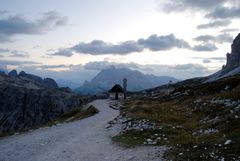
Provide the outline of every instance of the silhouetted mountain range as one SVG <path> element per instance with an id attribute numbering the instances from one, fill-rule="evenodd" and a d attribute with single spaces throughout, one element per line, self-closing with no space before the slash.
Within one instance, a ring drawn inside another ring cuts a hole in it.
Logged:
<path id="1" fill-rule="evenodd" d="M 175 82 L 179 81 L 175 78 L 166 76 L 160 76 L 160 77 L 152 75 L 144 74 L 138 71 L 129 69 L 127 68 L 117 68 L 113 67 L 108 69 L 103 70 L 94 77 L 90 82 L 86 81 L 83 85 L 75 90 L 78 93 L 86 95 L 89 94 L 95 94 L 105 92 L 109 90 L 114 84 L 122 84 L 123 79 L 126 78 L 128 82 L 127 83 L 127 90 L 130 91 L 137 91 L 146 89 L 150 88 L 169 83 L 169 81 Z"/>

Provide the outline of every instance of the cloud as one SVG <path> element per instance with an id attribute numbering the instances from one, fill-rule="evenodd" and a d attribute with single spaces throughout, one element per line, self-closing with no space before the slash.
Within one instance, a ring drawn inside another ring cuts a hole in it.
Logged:
<path id="1" fill-rule="evenodd" d="M 36 65 L 40 65 L 41 63 L 33 61 L 20 61 L 6 60 L 0 60 L 0 65 L 7 66 L 7 65 L 20 66 L 30 65 L 31 66 Z"/>
<path id="2" fill-rule="evenodd" d="M 73 52 L 84 54 L 99 55 L 113 54 L 114 55 L 126 55 L 135 52 L 141 52 L 146 49 L 153 51 L 161 51 L 170 50 L 174 48 L 190 48 L 190 46 L 185 40 L 177 38 L 172 34 L 168 35 L 163 35 L 165 36 L 152 35 L 150 36 L 146 39 L 139 39 L 136 41 L 125 41 L 117 44 L 109 43 L 105 42 L 101 40 L 94 40 L 90 43 L 86 43 L 82 42 L 70 48 L 65 48 L 60 49 L 56 52 L 48 55 L 55 56 L 60 56 L 71 57 L 73 54 Z"/>
<path id="3" fill-rule="evenodd" d="M 227 26 L 231 24 L 231 21 L 229 20 L 216 20 L 218 21 L 213 21 L 209 23 L 203 24 L 197 26 L 198 29 L 204 29 L 213 28 L 217 28 Z"/>
<path id="4" fill-rule="evenodd" d="M 207 64 L 212 62 L 210 61 L 212 60 L 207 59 L 203 59 L 203 63 Z"/>
<path id="5" fill-rule="evenodd" d="M 53 56 L 58 56 L 71 57 L 73 55 L 73 51 L 72 53 L 71 49 L 59 49 L 58 51 L 53 53 L 48 54 L 46 55 Z"/>
<path id="6" fill-rule="evenodd" d="M 90 70 L 101 70 L 110 68 L 114 67 L 121 68 L 127 68 L 136 69 L 138 68 L 138 64 L 134 63 L 118 63 L 106 61 L 93 61 L 95 62 L 90 62 L 85 64 L 84 67 L 85 69 Z"/>
<path id="7" fill-rule="evenodd" d="M 177 38 L 172 34 L 164 36 L 151 35 L 149 38 L 145 39 L 140 39 L 138 40 L 138 44 L 142 45 L 143 47 L 152 51 L 156 51 L 169 50 L 173 48 L 189 48 L 190 46 L 187 42 L 182 39 L 179 39 Z"/>
<path id="8" fill-rule="evenodd" d="M 203 11 L 214 9 L 214 8 L 222 6 L 227 1 L 223 0 L 177 0 L 179 1 L 174 0 L 170 0 L 166 2 L 165 0 L 161 0 L 160 3 L 162 9 L 166 12 L 179 12 L 187 10 L 195 10 L 193 11 L 205 10 Z"/>
<path id="9" fill-rule="evenodd" d="M 240 8 L 238 7 L 219 7 L 221 8 L 216 8 L 216 9 L 205 16 L 207 18 L 216 19 L 220 19 L 235 18 L 240 18 Z"/>
<path id="10" fill-rule="evenodd" d="M 24 51 L 15 50 L 11 50 L 6 48 L 0 48 L 0 53 L 4 53 L 8 55 L 10 57 L 20 58 L 24 58 L 29 57 L 29 53 Z"/>
<path id="11" fill-rule="evenodd" d="M 19 15 L 5 17 L 1 17 L 0 20 L 0 42 L 9 42 L 14 35 L 25 34 L 29 35 L 30 34 L 44 34 L 48 31 L 50 31 L 59 26 L 65 25 L 67 21 L 67 18 L 65 17 L 60 16 L 57 12 L 51 11 L 44 13 L 40 19 L 33 21 L 25 19 L 23 16 Z"/>
<path id="12" fill-rule="evenodd" d="M 133 41 L 128 41 L 120 43 L 115 45 L 111 43 L 107 43 L 101 40 L 95 40 L 89 43 L 79 43 L 79 44 L 72 47 L 73 50 L 80 53 L 90 54 L 94 55 L 111 54 L 116 54 L 125 55 L 134 52 L 141 52 L 143 49 L 137 42 Z"/>
<path id="13" fill-rule="evenodd" d="M 6 48 L 0 48 L 0 53 L 5 53 L 10 52 L 10 50 Z"/>
<path id="14" fill-rule="evenodd" d="M 212 63 L 213 61 L 216 62 L 216 61 L 220 63 L 222 63 L 226 61 L 226 57 L 210 57 L 206 58 L 200 57 L 192 57 L 192 59 L 197 59 L 202 60 L 203 63 Z"/>
<path id="15" fill-rule="evenodd" d="M 7 11 L 5 10 L 0 10 L 0 15 L 3 15 L 7 13 Z"/>
<path id="16" fill-rule="evenodd" d="M 193 46 L 192 49 L 193 51 L 204 52 L 212 52 L 217 50 L 218 48 L 217 49 L 216 45 L 207 43 L 206 44 L 202 44 Z"/>
<path id="17" fill-rule="evenodd" d="M 20 58 L 25 58 L 29 57 L 29 53 L 28 52 L 13 50 L 15 51 L 11 51 L 11 55 L 9 55 L 9 57 Z"/>
<path id="18" fill-rule="evenodd" d="M 234 32 L 238 32 L 240 30 L 236 28 L 227 28 L 220 31 L 223 33 L 227 33 Z"/>
<path id="19" fill-rule="evenodd" d="M 205 42 L 209 43 L 209 42 L 213 43 L 217 43 L 221 44 L 227 42 L 227 43 L 231 43 L 233 41 L 233 37 L 229 34 L 227 33 L 223 33 L 225 34 L 216 35 L 218 36 L 206 35 L 202 35 L 195 38 L 193 39 L 196 41 L 203 42 L 207 43 Z"/>

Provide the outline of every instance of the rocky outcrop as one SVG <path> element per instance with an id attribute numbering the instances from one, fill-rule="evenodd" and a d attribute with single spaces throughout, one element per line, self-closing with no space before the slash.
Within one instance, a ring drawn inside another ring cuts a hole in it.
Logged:
<path id="1" fill-rule="evenodd" d="M 0 75 L 0 133 L 6 133 L 13 132 L 17 131 L 21 129 L 25 129 L 35 127 L 46 123 L 51 120 L 55 119 L 63 114 L 83 105 L 87 101 L 79 96 L 74 94 L 70 91 L 63 90 L 59 88 L 43 88 L 42 86 L 38 86 L 30 81 L 25 80 L 20 77 L 6 77 Z"/>
<path id="2" fill-rule="evenodd" d="M 228 71 L 230 71 L 235 68 L 239 66 L 240 66 L 240 33 L 234 40 L 231 46 L 231 53 L 227 53 L 227 61 L 226 66 L 223 67 L 223 70 Z"/>
<path id="3" fill-rule="evenodd" d="M 49 78 L 45 78 L 45 80 L 44 78 L 42 82 L 43 86 L 47 87 L 58 88 L 58 85 L 57 84 L 53 79 Z"/>
<path id="4" fill-rule="evenodd" d="M 18 75 L 17 71 L 15 70 L 13 70 L 9 72 L 8 75 L 8 76 L 13 77 L 17 77 Z"/>
<path id="5" fill-rule="evenodd" d="M 19 77 L 24 80 L 29 81 L 37 85 L 38 86 L 40 86 L 46 88 L 58 88 L 58 86 L 56 82 L 56 81 L 51 78 L 47 78 L 43 79 L 41 77 L 31 74 L 26 73 L 23 71 L 21 71 L 18 76 Z M 10 71 L 9 75 L 11 73 Z"/>
<path id="6" fill-rule="evenodd" d="M 235 75 L 240 73 L 240 32 L 237 37 L 234 40 L 231 46 L 231 53 L 227 53 L 226 59 L 227 57 L 226 64 L 225 66 L 224 64 L 222 70 L 219 71 L 207 77 L 207 80 L 204 82 L 210 82 L 218 80 L 222 78 L 223 78 Z"/>

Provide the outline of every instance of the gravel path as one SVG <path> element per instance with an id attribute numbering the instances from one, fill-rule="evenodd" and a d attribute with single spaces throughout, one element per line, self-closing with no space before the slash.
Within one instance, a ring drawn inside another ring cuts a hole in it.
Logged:
<path id="1" fill-rule="evenodd" d="M 0 161 L 148 161 L 153 160 L 157 161 L 162 160 L 161 158 L 162 154 L 165 149 L 164 147 L 141 147 L 128 149 L 118 146 L 111 141 L 111 136 L 115 134 L 115 132 L 105 128 L 107 122 L 113 120 L 119 113 L 119 112 L 108 107 L 108 100 L 97 100 L 91 103 L 101 111 L 99 113 L 91 117 L 81 120 L 69 123 L 65 123 L 57 126 L 47 128 L 43 128 L 27 133 L 12 136 L 0 139 Z"/>

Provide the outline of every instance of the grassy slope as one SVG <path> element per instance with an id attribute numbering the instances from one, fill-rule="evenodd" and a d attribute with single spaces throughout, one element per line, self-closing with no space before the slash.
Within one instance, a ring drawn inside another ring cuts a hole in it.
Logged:
<path id="1" fill-rule="evenodd" d="M 240 160 L 240 109 L 233 107 L 227 107 L 222 104 L 215 104 L 211 103 L 211 99 L 223 99 L 240 100 L 240 76 L 236 76 L 234 77 L 226 78 L 219 81 L 202 85 L 192 86 L 182 85 L 178 86 L 174 92 L 170 95 L 157 98 L 146 97 L 136 98 L 133 100 L 126 102 L 122 109 L 122 113 L 137 120 L 146 119 L 150 120 L 163 128 L 159 129 L 138 131 L 130 130 L 113 138 L 116 142 L 121 142 L 129 146 L 142 145 L 147 138 L 154 138 L 155 134 L 161 138 L 157 141 L 157 145 L 167 145 L 173 147 L 165 153 L 165 157 L 171 160 L 220 160 L 224 158 L 226 160 Z M 187 90 L 187 95 L 173 95 L 177 93 L 186 93 Z M 227 140 L 231 140 L 230 144 L 225 145 Z M 216 132 L 209 132 L 212 128 Z"/>

